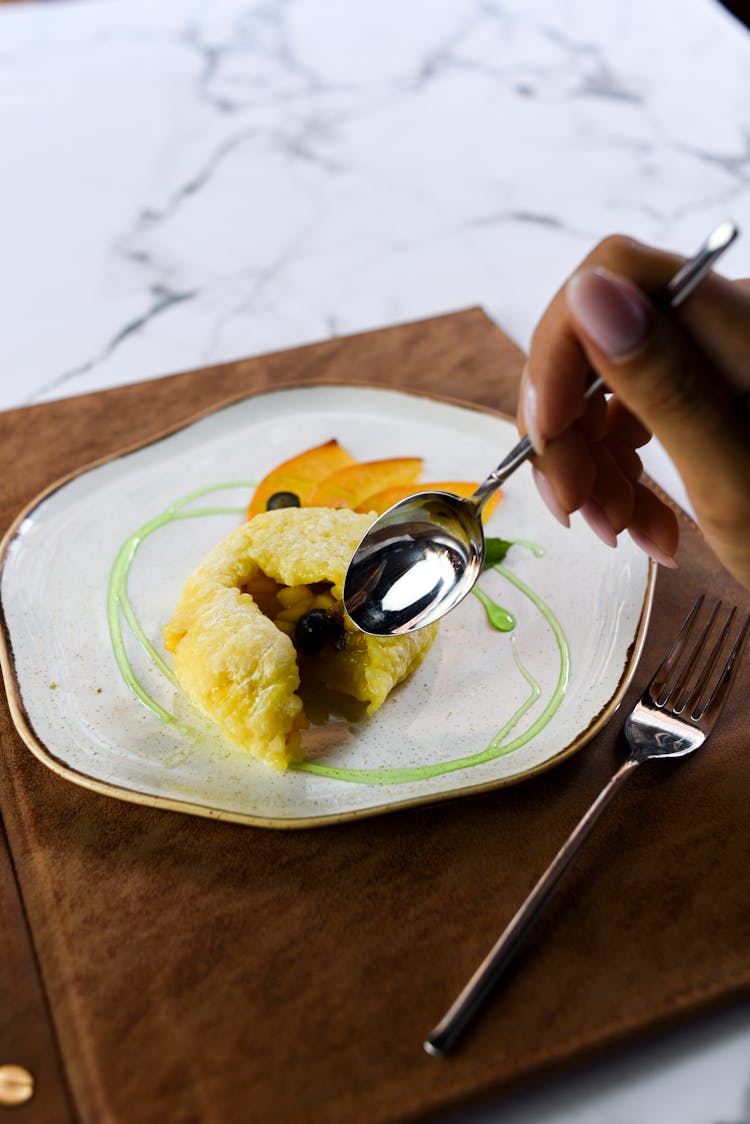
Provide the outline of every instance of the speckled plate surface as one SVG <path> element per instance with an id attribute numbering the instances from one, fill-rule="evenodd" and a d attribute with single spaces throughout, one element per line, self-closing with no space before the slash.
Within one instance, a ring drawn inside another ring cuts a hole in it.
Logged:
<path id="1" fill-rule="evenodd" d="M 19 517 L 4 541 L 2 557 L 3 670 L 16 726 L 29 747 L 44 763 L 69 780 L 122 799 L 263 826 L 296 827 L 330 823 L 519 781 L 581 748 L 613 713 L 634 672 L 643 642 L 652 598 L 653 572 L 650 561 L 627 540 L 611 551 L 574 519 L 570 532 L 558 526 L 539 501 L 529 471 L 523 468 L 508 483 L 503 501 L 487 527 L 488 534 L 525 543 L 511 547 L 501 571 L 485 572 L 480 586 L 517 617 L 512 634 L 491 629 L 479 600 L 471 595 L 441 624 L 440 635 L 421 668 L 367 721 L 332 718 L 305 733 L 308 758 L 318 772 L 275 773 L 228 743 L 197 715 L 173 682 L 160 636 L 185 579 L 208 548 L 239 522 L 253 483 L 277 462 L 334 436 L 359 459 L 418 454 L 424 458 L 423 479 L 482 479 L 517 438 L 513 424 L 494 414 L 432 399 L 389 390 L 334 386 L 278 390 L 249 397 L 131 452 L 89 469 L 45 494 Z"/>

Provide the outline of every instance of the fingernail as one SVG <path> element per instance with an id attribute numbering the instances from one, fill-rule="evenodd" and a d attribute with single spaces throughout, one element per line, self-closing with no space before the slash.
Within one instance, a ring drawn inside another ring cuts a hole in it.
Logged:
<path id="1" fill-rule="evenodd" d="M 538 397 L 536 388 L 531 378 L 527 377 L 524 384 L 523 400 L 522 407 L 524 424 L 526 425 L 527 433 L 536 453 L 541 454 L 544 450 L 544 440 L 540 431 L 538 417 Z"/>
<path id="2" fill-rule="evenodd" d="M 570 524 L 569 516 L 564 510 L 547 478 L 543 474 L 536 466 L 532 466 L 532 475 L 538 490 L 545 504 L 551 513 L 563 527 L 569 528 Z"/>
<path id="3" fill-rule="evenodd" d="M 670 569 L 677 569 L 677 564 L 674 558 L 663 551 L 649 538 L 641 533 L 636 531 L 630 530 L 629 535 L 636 545 L 651 557 L 654 561 L 663 566 Z"/>
<path id="4" fill-rule="evenodd" d="M 622 359 L 638 349 L 645 339 L 649 329 L 649 316 L 647 303 L 637 288 L 628 281 L 602 269 L 581 270 L 570 279 L 566 290 L 568 305 L 574 317 L 596 346 L 612 359 Z"/>
<path id="5" fill-rule="evenodd" d="M 597 536 L 608 546 L 614 548 L 617 544 L 617 538 L 602 508 L 594 500 L 588 500 L 579 510 L 584 519 Z"/>

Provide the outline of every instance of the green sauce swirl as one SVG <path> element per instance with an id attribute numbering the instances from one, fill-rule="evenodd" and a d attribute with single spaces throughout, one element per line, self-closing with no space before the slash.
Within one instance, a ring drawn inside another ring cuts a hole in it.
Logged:
<path id="1" fill-rule="evenodd" d="M 128 625 L 133 635 L 154 665 L 173 686 L 178 687 L 177 681 L 171 668 L 148 638 L 139 621 L 131 603 L 128 591 L 129 575 L 138 550 L 143 542 L 156 531 L 177 520 L 227 514 L 242 515 L 245 509 L 236 507 L 214 507 L 183 510 L 195 500 L 214 491 L 253 487 L 253 482 L 240 481 L 200 488 L 190 493 L 172 505 L 162 514 L 150 520 L 126 539 L 117 554 L 110 573 L 107 598 L 107 620 L 114 656 L 123 679 L 133 694 L 161 721 L 173 725 L 187 733 L 192 733 L 150 695 L 138 680 L 128 657 L 123 633 L 121 615 Z"/>
<path id="2" fill-rule="evenodd" d="M 497 564 L 494 568 L 534 604 L 551 629 L 557 645 L 560 659 L 558 675 L 551 697 L 540 714 L 528 729 L 511 741 L 505 740 L 540 697 L 542 688 L 522 663 L 515 649 L 513 653 L 516 665 L 531 689 L 529 695 L 483 751 L 435 764 L 407 767 L 385 767 L 377 769 L 363 769 L 329 766 L 305 761 L 293 767 L 297 770 L 338 780 L 376 785 L 397 784 L 425 780 L 462 769 L 483 764 L 509 754 L 527 744 L 548 724 L 562 703 L 570 675 L 570 649 L 562 627 L 549 606 L 525 583 L 503 565 Z"/>

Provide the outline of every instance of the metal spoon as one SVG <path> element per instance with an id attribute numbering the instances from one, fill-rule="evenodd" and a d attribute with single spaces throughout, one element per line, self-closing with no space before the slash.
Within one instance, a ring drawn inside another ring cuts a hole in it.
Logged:
<path id="1" fill-rule="evenodd" d="M 469 593 L 481 572 L 486 547 L 480 513 L 487 500 L 535 451 L 526 435 L 468 499 L 445 492 L 421 492 L 397 503 L 376 520 L 358 546 L 349 565 L 344 584 L 344 606 L 359 630 L 376 635 L 397 635 L 417 630 L 441 618 Z M 709 236 L 695 255 L 682 266 L 666 287 L 658 303 L 673 309 L 681 304 L 739 234 L 734 222 L 724 221 Z M 599 377 L 586 390 L 587 399 L 604 385 Z"/>

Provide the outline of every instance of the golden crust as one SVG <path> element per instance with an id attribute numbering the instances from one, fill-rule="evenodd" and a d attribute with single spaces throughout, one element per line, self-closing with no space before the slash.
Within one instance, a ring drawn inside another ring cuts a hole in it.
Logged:
<path id="1" fill-rule="evenodd" d="M 164 631 L 165 646 L 173 654 L 175 675 L 195 706 L 220 726 L 228 738 L 261 759 L 282 770 L 300 754 L 298 729 L 305 721 L 300 698 L 296 694 L 300 681 L 297 653 L 291 638 L 267 617 L 245 587 L 263 575 L 286 588 L 330 582 L 333 598 L 340 603 L 344 578 L 351 556 L 374 517 L 345 509 L 290 508 L 259 514 L 228 535 L 211 550 L 188 579 L 175 612 Z M 437 625 L 407 636 L 380 638 L 363 635 L 344 615 L 345 643 L 341 652 L 331 647 L 303 662 L 313 681 L 366 703 L 369 715 L 382 705 L 390 691 L 418 666 L 435 638 Z"/>

